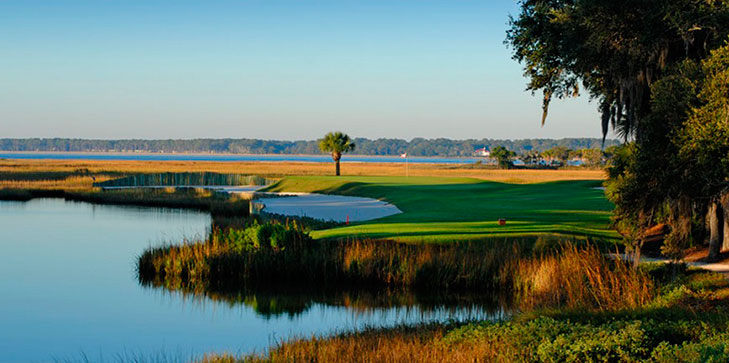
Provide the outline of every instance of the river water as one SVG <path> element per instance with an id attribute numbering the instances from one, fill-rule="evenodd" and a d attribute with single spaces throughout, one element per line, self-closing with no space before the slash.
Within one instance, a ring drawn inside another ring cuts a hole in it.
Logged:
<path id="1" fill-rule="evenodd" d="M 103 206 L 52 199 L 38 199 L 27 202 L 0 202 L 0 247 L 2 258 L 0 265 L 0 362 L 84 361 L 84 356 L 91 361 L 157 360 L 161 357 L 183 360 L 209 352 L 244 353 L 263 350 L 274 342 L 291 337 L 324 334 L 370 326 L 390 326 L 401 323 L 475 319 L 499 319 L 506 315 L 497 305 L 472 304 L 459 299 L 439 299 L 414 296 L 380 296 L 372 294 L 310 297 L 302 293 L 278 295 L 252 293 L 234 301 L 187 295 L 141 286 L 137 280 L 135 266 L 137 256 L 147 247 L 167 243 L 178 243 L 184 239 L 204 236 L 212 223 L 208 214 L 174 209 Z"/>

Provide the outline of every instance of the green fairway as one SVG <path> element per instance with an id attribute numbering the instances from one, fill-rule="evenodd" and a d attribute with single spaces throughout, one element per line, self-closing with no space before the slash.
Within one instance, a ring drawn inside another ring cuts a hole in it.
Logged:
<path id="1" fill-rule="evenodd" d="M 375 198 L 395 204 L 404 213 L 380 219 L 327 230 L 316 231 L 312 234 L 317 238 L 332 238 L 354 236 L 378 238 L 389 238 L 408 241 L 432 241 L 465 240 L 499 236 L 566 235 L 617 238 L 618 234 L 609 228 L 609 217 L 613 206 L 604 196 L 603 191 L 594 188 L 601 187 L 601 181 L 568 181 L 532 184 L 507 184 L 468 178 L 398 177 L 319 177 L 288 177 L 266 189 L 272 192 L 310 192 Z M 504 218 L 508 221 L 503 227 L 498 224 L 498 218 Z"/>

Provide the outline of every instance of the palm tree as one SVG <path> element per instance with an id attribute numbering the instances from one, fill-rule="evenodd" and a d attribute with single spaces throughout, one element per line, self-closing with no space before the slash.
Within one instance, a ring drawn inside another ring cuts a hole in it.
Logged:
<path id="1" fill-rule="evenodd" d="M 351 140 L 349 136 L 341 132 L 331 132 L 326 134 L 323 138 L 319 140 L 319 147 L 324 152 L 330 152 L 335 163 L 336 167 L 336 175 L 340 176 L 340 160 L 343 153 L 349 152 L 355 150 L 355 145 Z"/>

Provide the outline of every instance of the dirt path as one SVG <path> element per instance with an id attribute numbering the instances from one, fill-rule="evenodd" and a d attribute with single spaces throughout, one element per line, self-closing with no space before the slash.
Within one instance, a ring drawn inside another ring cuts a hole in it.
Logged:
<path id="1" fill-rule="evenodd" d="M 684 261 L 688 266 L 700 268 L 709 271 L 715 272 L 721 274 L 726 278 L 729 279 L 729 263 L 724 261 L 715 263 L 709 263 L 698 261 Z M 641 257 L 641 262 L 660 262 L 667 263 L 672 261 L 666 258 L 645 257 Z M 618 254 L 613 253 L 609 254 L 611 258 L 619 258 L 626 261 L 633 261 L 633 257 L 627 254 Z"/>

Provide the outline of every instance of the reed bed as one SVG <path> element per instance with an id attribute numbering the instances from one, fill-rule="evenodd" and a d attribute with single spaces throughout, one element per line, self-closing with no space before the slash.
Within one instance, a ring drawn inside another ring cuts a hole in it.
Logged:
<path id="1" fill-rule="evenodd" d="M 214 230 L 207 240 L 149 249 L 140 256 L 138 263 L 139 278 L 143 284 L 202 295 L 219 295 L 262 286 L 314 286 L 318 288 L 338 288 L 342 286 L 360 288 L 402 288 L 426 291 L 466 291 L 474 293 L 508 293 L 525 309 L 548 307 L 582 308 L 600 311 L 608 311 L 642 306 L 651 300 L 656 290 L 648 273 L 632 269 L 623 263 L 606 258 L 597 247 L 567 243 L 558 244 L 530 239 L 500 239 L 442 244 L 411 244 L 365 239 L 312 241 L 305 233 L 299 233 L 282 248 L 271 247 L 241 248 L 235 240 L 250 233 L 245 230 Z M 301 226 L 285 227 L 295 229 Z"/>
<path id="2" fill-rule="evenodd" d="M 99 204 L 134 205 L 156 207 L 195 209 L 210 212 L 214 218 L 221 216 L 230 216 L 247 217 L 249 213 L 249 200 L 241 195 L 216 192 L 210 189 L 198 188 L 185 188 L 170 187 L 156 189 L 136 188 L 112 190 L 94 191 L 65 192 L 63 197 L 70 200 L 81 201 Z"/>
<path id="3" fill-rule="evenodd" d="M 504 273 L 508 273 L 504 266 L 522 256 L 534 242 L 530 239 L 512 240 L 507 248 L 497 242 L 467 242 L 446 244 L 412 245 L 388 241 L 358 240 L 314 241 L 307 239 L 296 240 L 285 249 L 264 248 L 249 250 L 236 249 L 224 231 L 216 229 L 206 241 L 148 249 L 139 257 L 138 266 L 140 280 L 145 284 L 192 292 L 221 292 L 259 285 L 286 284 L 325 287 L 349 286 L 382 288 L 386 287 L 460 291 L 464 290 L 486 292 L 498 289 Z"/>
<path id="4" fill-rule="evenodd" d="M 330 163 L 292 162 L 220 162 L 198 161 L 136 161 L 114 160 L 16 160 L 6 159 L 0 161 L 0 173 L 9 173 L 18 174 L 60 172 L 72 173 L 78 170 L 87 170 L 92 175 L 109 175 L 119 177 L 137 174 L 200 172 L 212 172 L 224 174 L 247 174 L 273 178 L 295 175 L 332 175 L 334 166 Z M 410 176 L 459 177 L 471 177 L 486 180 L 517 183 L 534 183 L 565 180 L 605 180 L 604 171 L 583 169 L 577 170 L 499 170 L 456 168 L 452 165 L 440 164 L 410 164 L 409 169 Z M 343 175 L 355 175 L 404 176 L 404 165 L 397 163 L 370 163 L 346 162 L 346 156 L 342 170 Z M 46 177 L 37 179 L 51 179 Z"/>
<path id="5" fill-rule="evenodd" d="M 196 188 L 131 189 L 105 190 L 93 189 L 89 190 L 59 189 L 0 189 L 0 200 L 10 200 L 25 201 L 36 198 L 61 198 L 72 201 L 86 202 L 98 204 L 123 205 L 132 205 L 154 207 L 177 208 L 193 209 L 210 212 L 214 220 L 220 221 L 221 225 L 228 225 L 233 226 L 245 221 L 249 214 L 249 200 L 244 196 L 236 194 L 219 193 L 206 189 Z"/>
<path id="6" fill-rule="evenodd" d="M 357 288 L 408 288 L 414 291 L 474 291 L 511 294 L 510 299 L 523 313 L 510 322 L 447 323 L 367 329 L 321 336 L 301 337 L 277 343 L 264 353 L 242 356 L 227 354 L 205 356 L 200 362 L 439 362 L 586 361 L 700 361 L 704 358 L 722 361 L 729 357 L 726 311 L 728 283 L 723 279 L 703 276 L 681 277 L 669 283 L 662 279 L 670 267 L 634 269 L 622 262 L 606 258 L 601 250 L 589 243 L 551 242 L 528 240 L 466 242 L 443 245 L 417 245 L 371 240 L 313 241 L 304 240 L 280 250 L 268 249 L 249 250 L 232 248 L 222 231 L 216 231 L 205 241 L 149 250 L 139 260 L 140 279 L 148 285 L 207 296 L 212 293 L 241 291 L 241 286 L 292 284 Z"/>
<path id="7" fill-rule="evenodd" d="M 43 175 L 9 175 L 0 175 L 0 190 L 7 189 L 17 189 L 65 190 L 74 191 L 90 190 L 95 182 L 110 180 L 113 177 L 106 175 L 87 176 L 79 175 L 73 175 L 57 179 L 45 179 Z M 2 179 L 2 177 L 9 178 L 11 179 Z"/>
<path id="8" fill-rule="evenodd" d="M 94 186 L 105 187 L 132 187 L 155 186 L 220 186 L 243 185 L 266 185 L 272 182 L 260 176 L 253 175 L 237 174 L 224 174 L 208 172 L 197 172 L 193 173 L 189 172 L 177 173 L 165 172 L 167 173 L 138 174 L 122 178 L 115 179 L 94 183 Z"/>
<path id="9" fill-rule="evenodd" d="M 636 308 L 647 304 L 655 296 L 655 287 L 652 279 L 648 274 L 630 267 L 623 261 L 608 259 L 596 247 L 590 246 L 578 247 L 572 244 L 562 245 L 559 253 L 545 255 L 535 258 L 519 260 L 513 271 L 514 289 L 522 306 L 529 309 L 544 307 L 588 308 L 601 311 Z"/>
<path id="10" fill-rule="evenodd" d="M 729 334 L 727 330 L 729 319 L 726 312 L 729 284 L 721 275 L 696 271 L 683 271 L 676 279 L 655 288 L 661 292 L 651 303 L 629 309 L 631 299 L 624 300 L 625 306 L 614 305 L 619 310 L 607 311 L 595 311 L 607 306 L 594 307 L 592 311 L 581 308 L 576 310 L 561 306 L 540 313 L 530 312 L 509 321 L 495 322 L 447 323 L 404 326 L 383 329 L 373 328 L 351 332 L 341 332 L 326 336 L 299 337 L 276 343 L 265 352 L 240 356 L 231 354 L 209 355 L 199 359 L 201 363 L 255 362 L 445 362 L 711 362 L 729 362 Z M 572 259 L 586 257 L 593 262 L 594 251 L 566 247 L 562 263 L 573 264 Z M 660 275 L 671 270 L 671 266 L 650 266 L 651 273 Z M 553 256 L 542 256 L 530 262 L 536 265 L 554 262 Z M 606 262 L 603 266 L 616 269 L 606 274 L 620 274 L 623 268 Z M 536 270 L 522 268 L 521 272 Z"/>

